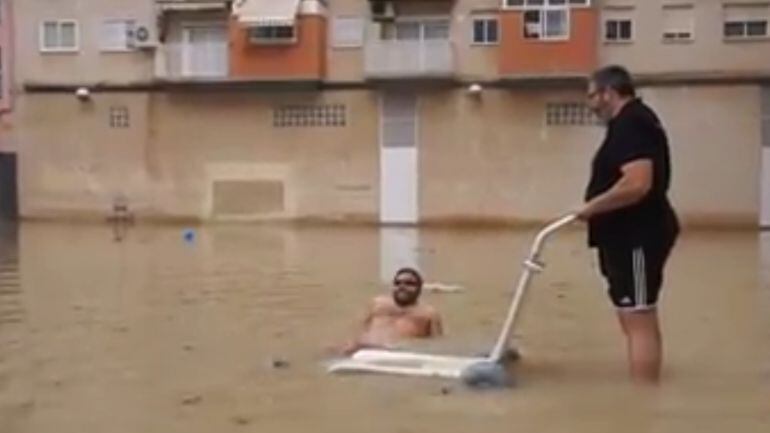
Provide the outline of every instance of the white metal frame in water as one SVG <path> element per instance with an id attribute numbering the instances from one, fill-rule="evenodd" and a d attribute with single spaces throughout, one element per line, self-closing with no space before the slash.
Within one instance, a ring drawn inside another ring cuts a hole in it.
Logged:
<path id="1" fill-rule="evenodd" d="M 401 351 L 362 349 L 353 354 L 351 358 L 335 362 L 327 370 L 332 373 L 374 373 L 413 376 L 440 377 L 454 379 L 459 378 L 468 367 L 482 363 L 500 363 L 504 355 L 518 315 L 519 310 L 534 273 L 540 272 L 545 268 L 539 259 L 545 243 L 551 234 L 571 223 L 576 219 L 576 215 L 567 215 L 545 227 L 537 234 L 528 257 L 524 262 L 524 271 L 520 278 L 500 333 L 492 352 L 486 357 L 469 357 L 445 356 Z"/>

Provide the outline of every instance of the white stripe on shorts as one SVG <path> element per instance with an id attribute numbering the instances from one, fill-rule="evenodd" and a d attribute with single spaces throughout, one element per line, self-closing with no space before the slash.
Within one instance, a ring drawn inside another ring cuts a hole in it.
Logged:
<path id="1" fill-rule="evenodd" d="M 648 292 L 646 278 L 646 268 L 644 252 L 641 247 L 633 250 L 632 255 L 633 273 L 634 279 L 636 303 L 635 308 L 647 308 L 647 296 Z"/>

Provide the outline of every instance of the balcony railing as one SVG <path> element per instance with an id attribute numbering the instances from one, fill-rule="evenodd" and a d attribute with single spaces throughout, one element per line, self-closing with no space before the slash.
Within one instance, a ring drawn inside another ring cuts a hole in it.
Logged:
<path id="1" fill-rule="evenodd" d="M 453 75 L 455 71 L 453 47 L 450 40 L 379 40 L 367 42 L 365 49 L 365 73 L 368 78 L 409 78 L 432 77 L 448 77 Z"/>

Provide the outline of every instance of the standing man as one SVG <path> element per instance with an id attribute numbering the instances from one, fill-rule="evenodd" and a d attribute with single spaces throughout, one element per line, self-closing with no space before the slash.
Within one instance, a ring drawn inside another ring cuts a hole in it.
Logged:
<path id="1" fill-rule="evenodd" d="M 626 338 L 631 378 L 639 382 L 655 383 L 659 380 L 662 358 L 662 341 L 656 307 L 663 280 L 664 267 L 679 232 L 678 220 L 667 196 L 671 173 L 668 142 L 664 128 L 655 113 L 637 97 L 630 73 L 621 66 L 609 66 L 596 71 L 591 77 L 588 87 L 588 105 L 607 126 L 606 135 L 593 160 L 590 179 L 585 196 L 586 202 L 577 213 L 578 218 L 588 223 L 588 245 L 596 248 L 602 273 L 608 282 L 611 301 L 617 308 L 617 315 Z"/>

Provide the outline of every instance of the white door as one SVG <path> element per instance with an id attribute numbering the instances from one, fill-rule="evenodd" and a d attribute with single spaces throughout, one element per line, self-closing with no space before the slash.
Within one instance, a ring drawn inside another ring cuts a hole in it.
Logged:
<path id="1" fill-rule="evenodd" d="M 406 267 L 421 268 L 419 261 L 419 239 L 417 227 L 391 227 L 384 227 L 380 229 L 380 272 L 381 282 L 386 283 L 389 287 L 396 271 L 401 268 Z"/>
<path id="2" fill-rule="evenodd" d="M 182 61 L 182 74 L 187 77 L 226 77 L 228 70 L 228 50 L 227 31 L 226 27 L 219 25 L 190 25 L 183 28 Z"/>
<path id="3" fill-rule="evenodd" d="M 761 171 L 761 205 L 760 226 L 766 229 L 770 229 L 770 86 L 766 86 L 761 89 L 761 142 L 762 140 L 761 153 L 762 162 Z"/>
<path id="4" fill-rule="evenodd" d="M 406 93 L 384 93 L 381 101 L 380 176 L 380 219 L 382 223 L 399 224 L 415 224 L 418 219 L 418 159 L 417 136 L 417 95 Z"/>

